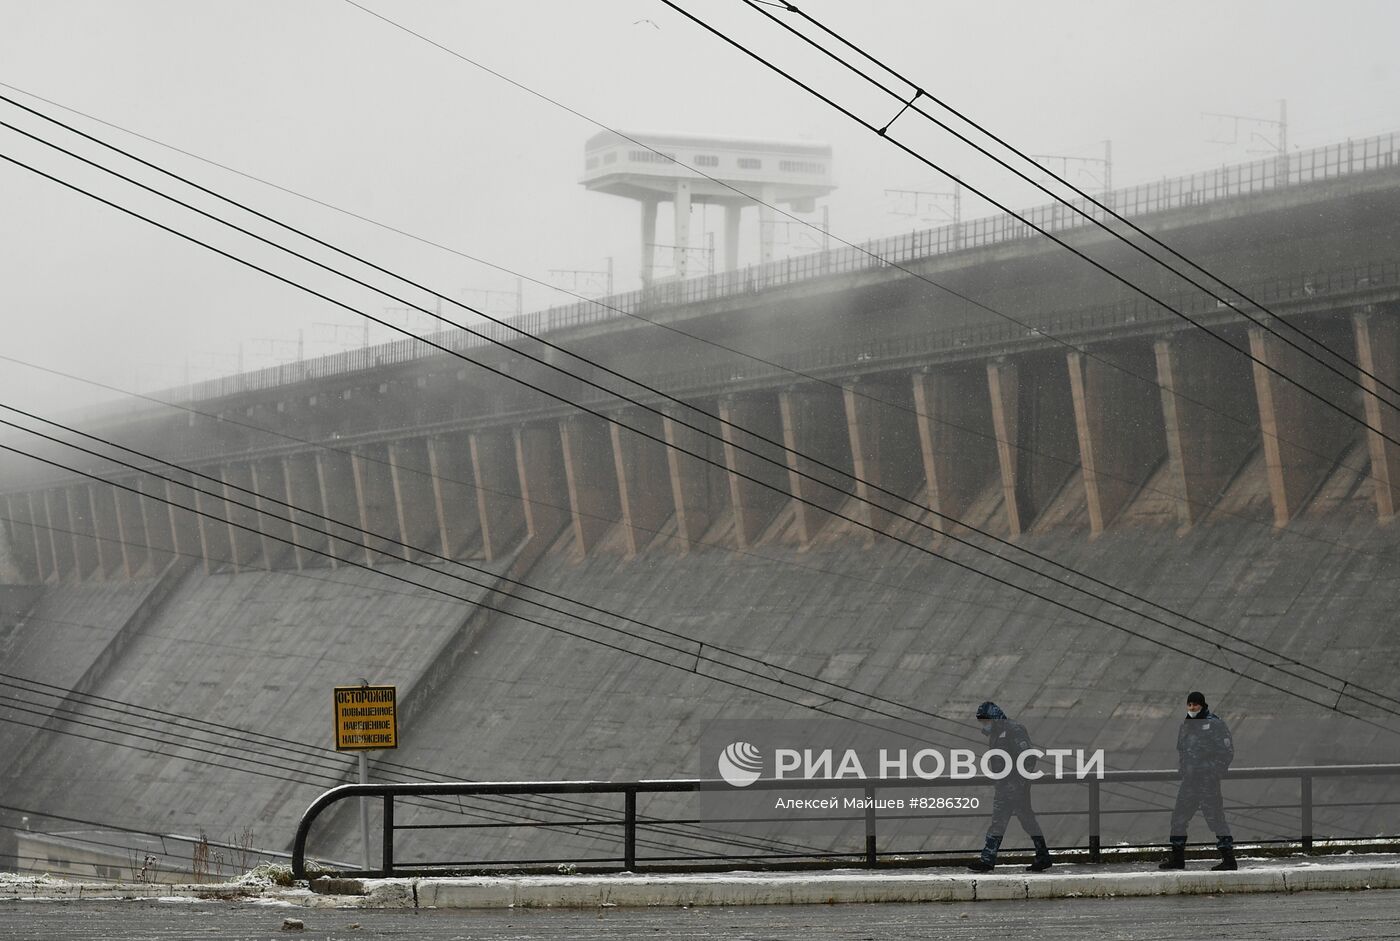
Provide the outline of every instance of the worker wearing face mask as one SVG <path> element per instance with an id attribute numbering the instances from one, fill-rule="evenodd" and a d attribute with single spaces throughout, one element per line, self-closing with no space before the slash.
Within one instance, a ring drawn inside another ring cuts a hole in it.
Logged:
<path id="1" fill-rule="evenodd" d="M 1184 869 L 1188 824 L 1199 809 L 1215 833 L 1222 860 L 1213 870 L 1234 870 L 1238 867 L 1234 856 L 1233 839 L 1223 810 L 1220 781 L 1235 756 L 1230 732 L 1224 721 L 1210 711 L 1202 692 L 1191 692 L 1187 698 L 1187 715 L 1179 730 L 1177 744 L 1181 782 L 1170 825 L 1170 853 L 1167 860 L 1159 865 L 1160 869 Z"/>
<path id="2" fill-rule="evenodd" d="M 995 783 L 991 821 L 979 859 L 968 866 L 973 872 L 986 872 L 992 870 L 1010 818 L 1015 815 L 1035 846 L 1035 859 L 1027 870 L 1040 873 L 1052 866 L 1052 857 L 1031 804 L 1030 782 L 1014 769 L 1009 775 Z M 1003 750 L 1010 758 L 1013 769 L 1017 767 L 1021 753 L 1033 747 L 1025 727 L 1011 720 L 995 703 L 988 701 L 978 707 L 976 716 L 991 748 Z M 1025 770 L 1034 771 L 1034 761 L 1027 761 Z"/>

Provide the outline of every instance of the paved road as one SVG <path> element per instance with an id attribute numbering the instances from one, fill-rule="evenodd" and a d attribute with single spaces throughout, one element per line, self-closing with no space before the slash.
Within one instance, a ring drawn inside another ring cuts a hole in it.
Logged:
<path id="1" fill-rule="evenodd" d="M 1004 938 L 1082 939 L 1137 941 L 1198 941 L 1203 938 L 1339 941 L 1400 938 L 1400 890 L 1279 895 L 1190 896 L 1141 899 L 1094 899 L 953 904 L 578 911 L 370 911 L 307 909 L 252 904 L 168 902 L 0 902 L 0 938 L 33 941 L 165 941 L 169 939 L 208 941 L 332 941 L 368 941 L 372 939 L 544 941 L 584 938 L 633 939 L 711 939 L 715 941 L 883 941 L 887 939 L 934 938 L 962 941 Z M 293 933 L 280 930 L 284 917 L 302 918 L 307 930 Z"/>

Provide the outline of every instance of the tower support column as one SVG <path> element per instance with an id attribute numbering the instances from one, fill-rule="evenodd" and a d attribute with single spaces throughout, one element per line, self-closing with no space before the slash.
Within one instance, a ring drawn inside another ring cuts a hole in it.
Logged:
<path id="1" fill-rule="evenodd" d="M 912 376 L 913 405 L 926 486 L 927 504 L 936 514 L 932 524 L 941 532 L 949 531 L 950 519 L 961 519 L 987 481 L 995 479 L 998 471 L 998 453 L 985 376 L 972 368 L 919 371 Z"/>
<path id="2" fill-rule="evenodd" d="M 1134 497 L 1146 479 L 1159 464 L 1166 449 L 1159 399 L 1155 386 L 1133 376 L 1151 377 L 1154 363 L 1151 352 L 1100 349 L 1091 357 L 1077 350 L 1067 353 L 1067 359 L 1091 535 L 1098 536 Z"/>
<path id="3" fill-rule="evenodd" d="M 800 544 L 804 549 L 810 547 L 819 530 L 830 522 L 854 487 L 849 478 L 838 472 L 852 473 L 849 439 L 845 433 L 844 404 L 840 393 L 820 385 L 783 389 L 779 394 L 779 402 L 786 462 Z"/>
<path id="4" fill-rule="evenodd" d="M 559 427 L 570 510 L 576 541 L 582 554 L 587 554 L 601 539 L 617 518 L 619 510 L 619 494 L 613 452 L 613 442 L 602 419 L 579 415 L 562 420 Z"/>
<path id="5" fill-rule="evenodd" d="M 709 465 L 694 455 L 713 455 L 715 451 L 714 441 L 688 425 L 717 430 L 713 419 L 700 417 L 696 412 L 687 410 L 683 416 L 685 425 L 668 413 L 661 424 L 667 445 L 666 458 L 676 516 L 676 531 L 686 551 L 700 541 L 706 531 L 722 511 L 725 480 Z"/>
<path id="6" fill-rule="evenodd" d="M 1400 439 L 1400 396 L 1382 387 L 1377 380 L 1395 388 L 1400 388 L 1400 329 L 1394 316 L 1382 317 L 1359 312 L 1353 317 L 1358 364 L 1364 372 L 1359 378 L 1365 392 L 1363 396 L 1364 414 L 1371 429 L 1366 432 L 1371 461 L 1371 474 L 1377 511 L 1381 519 L 1391 519 L 1400 505 L 1400 446 L 1392 442 Z"/>
<path id="7" fill-rule="evenodd" d="M 1255 360 L 1253 368 L 1261 434 L 1276 526 L 1284 526 L 1301 511 L 1354 438 L 1357 424 L 1273 371 L 1278 370 L 1329 402 L 1349 407 L 1350 398 L 1344 380 L 1314 364 L 1274 335 L 1253 327 L 1249 332 L 1249 348 Z"/>
<path id="8" fill-rule="evenodd" d="M 615 423 L 609 426 L 622 520 L 629 554 L 635 556 L 652 540 L 671 512 L 673 498 L 666 457 L 667 449 L 662 445 Z M 662 420 L 648 411 L 633 409 L 623 413 L 628 425 L 640 428 L 657 437 L 663 435 Z"/>
<path id="9" fill-rule="evenodd" d="M 737 546 L 741 549 L 752 547 L 784 502 L 785 476 L 781 469 L 781 452 L 739 429 L 755 431 L 770 440 L 780 441 L 782 433 L 778 410 L 771 397 L 755 393 L 723 397 L 719 403 L 725 467 L 728 471 Z M 741 448 L 778 457 L 779 464 L 765 461 Z"/>
<path id="10" fill-rule="evenodd" d="M 557 426 L 540 424 L 515 428 L 514 438 L 519 485 L 528 535 L 532 538 L 555 536 L 571 517 L 559 432 Z"/>
<path id="11" fill-rule="evenodd" d="M 529 495 L 522 487 L 517 454 L 518 446 L 509 431 L 484 431 L 470 433 L 468 441 L 482 537 L 482 548 L 488 562 L 503 556 L 518 542 L 522 530 L 528 527 Z"/>

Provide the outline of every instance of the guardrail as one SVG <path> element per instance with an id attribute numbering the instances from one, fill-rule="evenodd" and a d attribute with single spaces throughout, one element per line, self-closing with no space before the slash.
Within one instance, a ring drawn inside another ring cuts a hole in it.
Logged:
<path id="1" fill-rule="evenodd" d="M 570 820 L 544 825 L 557 827 L 616 828 L 621 831 L 622 855 L 575 861 L 605 868 L 635 871 L 640 863 L 652 870 L 712 865 L 759 859 L 754 856 L 699 855 L 685 858 L 666 857 L 667 867 L 637 855 L 639 830 L 702 823 L 692 819 L 671 819 L 637 814 L 639 795 L 712 791 L 734 792 L 736 788 L 718 779 L 678 779 L 622 782 L 571 781 L 501 782 L 464 782 L 344 785 L 324 792 L 312 802 L 299 821 L 292 850 L 292 867 L 295 878 L 307 879 L 307 843 L 312 825 L 324 811 L 341 801 L 357 798 L 379 798 L 382 802 L 380 869 L 338 872 L 342 876 L 421 875 L 488 865 L 484 862 L 458 861 L 422 862 L 411 868 L 396 864 L 395 834 L 401 831 L 540 827 L 539 822 L 401 825 L 395 822 L 395 804 L 409 798 L 547 797 L 553 795 L 601 795 L 617 798 L 620 815 Z M 810 864 L 850 865 L 854 861 L 872 868 L 880 865 L 879 821 L 905 819 L 908 815 L 880 814 L 875 802 L 880 792 L 919 789 L 990 787 L 994 782 L 982 776 L 973 778 L 805 779 L 755 781 L 746 791 L 851 790 L 868 799 L 864 810 L 865 842 L 864 853 L 796 853 Z M 1342 806 L 1314 801 L 1313 784 L 1318 778 L 1400 777 L 1400 764 L 1368 764 L 1241 768 L 1226 773 L 1225 780 L 1295 780 L 1299 786 L 1297 805 L 1268 805 L 1268 809 L 1296 806 L 1300 812 L 1299 843 L 1306 853 L 1315 849 L 1314 812 L 1319 807 Z M 1106 785 L 1172 781 L 1180 776 L 1173 770 L 1107 771 L 1102 778 L 1043 778 L 1035 787 L 1060 786 L 1085 788 L 1084 805 L 1088 837 L 1085 845 L 1056 848 L 1085 851 L 1091 863 L 1103 860 L 1103 819 L 1110 814 L 1102 808 L 1102 790 Z M 491 860 L 491 866 L 523 865 L 554 860 Z M 959 853 L 975 854 L 976 848 L 966 848 Z M 1161 844 L 1136 844 L 1137 848 Z"/>

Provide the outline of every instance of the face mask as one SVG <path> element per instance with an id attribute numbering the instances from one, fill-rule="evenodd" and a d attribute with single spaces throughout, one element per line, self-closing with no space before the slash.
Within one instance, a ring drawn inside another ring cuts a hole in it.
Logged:
<path id="1" fill-rule="evenodd" d="M 1200 709 L 1194 709 L 1187 708 L 1187 717 L 1193 719 L 1198 717 L 1200 713 Z"/>

